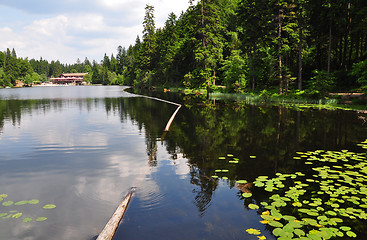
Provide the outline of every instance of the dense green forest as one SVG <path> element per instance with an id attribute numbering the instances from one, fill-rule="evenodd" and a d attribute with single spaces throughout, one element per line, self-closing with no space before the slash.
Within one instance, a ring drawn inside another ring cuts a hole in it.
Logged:
<path id="1" fill-rule="evenodd" d="M 55 61 L 18 59 L 14 50 L 0 53 L 0 84 L 4 86 L 11 84 L 18 78 L 24 79 L 37 78 L 42 80 L 46 77 L 55 76 L 63 72 L 90 72 L 86 79 L 96 84 L 122 84 L 143 87 L 155 86 L 218 89 L 229 92 L 241 92 L 253 90 L 261 91 L 265 90 L 285 94 L 291 91 L 306 95 L 319 96 L 332 91 L 367 90 L 367 2 L 363 0 L 251 0 L 190 0 L 190 7 L 178 17 L 171 12 L 163 28 L 155 28 L 154 6 L 146 5 L 143 25 L 144 29 L 142 37 L 137 37 L 136 42 L 127 48 L 118 46 L 116 56 L 105 56 L 100 63 L 86 59 L 83 63 L 78 60 L 74 65 L 65 65 Z"/>

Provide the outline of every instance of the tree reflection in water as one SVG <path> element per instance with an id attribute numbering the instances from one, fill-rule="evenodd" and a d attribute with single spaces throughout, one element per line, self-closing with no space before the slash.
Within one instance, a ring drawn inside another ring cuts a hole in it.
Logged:
<path id="1" fill-rule="evenodd" d="M 210 177 L 216 169 L 232 168 L 228 175 L 230 189 L 235 186 L 232 180 L 245 179 L 252 182 L 258 175 L 266 175 L 273 176 L 277 172 L 293 172 L 299 170 L 300 166 L 293 158 L 296 151 L 304 151 L 320 149 L 345 149 L 356 150 L 356 144 L 364 140 L 367 132 L 358 116 L 357 112 L 347 111 L 306 110 L 298 111 L 282 107 L 254 106 L 230 102 L 222 102 L 198 101 L 194 98 L 185 96 L 183 101 L 178 95 L 169 94 L 167 100 L 183 103 L 184 107 L 180 111 L 171 127 L 171 131 L 162 137 L 164 128 L 171 114 L 177 108 L 175 106 L 140 97 L 132 98 L 114 98 L 92 99 L 87 101 L 69 100 L 78 102 L 80 108 L 85 108 L 89 111 L 92 105 L 102 102 L 105 106 L 107 114 L 118 114 L 122 122 L 129 119 L 144 133 L 146 145 L 146 152 L 149 166 L 156 167 L 160 164 L 157 154 L 159 144 L 163 145 L 174 159 L 181 153 L 187 160 L 190 171 L 190 182 L 193 186 L 193 191 L 196 195 L 193 202 L 202 217 L 210 206 L 213 195 L 217 188 L 217 183 Z M 43 111 L 57 111 L 65 101 L 51 100 L 9 100 L 0 102 L 0 129 L 4 126 L 4 121 L 10 121 L 14 124 L 20 124 L 22 112 Z M 229 166 L 218 158 L 229 153 L 233 154 L 240 159 L 239 164 Z M 255 159 L 249 158 L 253 155 L 258 157 Z"/>

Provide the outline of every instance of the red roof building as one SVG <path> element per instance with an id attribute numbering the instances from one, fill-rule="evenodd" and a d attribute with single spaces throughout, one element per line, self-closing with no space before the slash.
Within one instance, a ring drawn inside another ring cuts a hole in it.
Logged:
<path id="1" fill-rule="evenodd" d="M 54 78 L 50 78 L 50 81 L 54 83 L 55 84 L 59 84 L 76 85 L 82 85 L 82 84 L 84 80 L 84 76 L 89 73 L 64 73 L 59 76 L 60 77 Z"/>

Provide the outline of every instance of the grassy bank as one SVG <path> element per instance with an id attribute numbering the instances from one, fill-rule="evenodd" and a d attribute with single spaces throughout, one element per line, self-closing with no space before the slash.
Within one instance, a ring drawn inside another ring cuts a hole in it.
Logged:
<path id="1" fill-rule="evenodd" d="M 317 109 L 340 110 L 352 110 L 363 111 L 367 109 L 366 104 L 366 100 L 361 98 L 348 99 L 348 100 L 336 95 L 319 98 L 312 97 L 312 95 L 304 94 L 304 92 L 297 91 L 291 92 L 287 95 L 280 95 L 274 92 L 269 91 L 238 93 L 225 93 L 221 91 L 223 89 L 216 89 L 209 95 L 211 100 L 227 100 L 243 102 L 247 104 L 256 105 L 268 104 L 273 105 L 289 107 L 301 109 L 313 108 Z M 154 90 L 164 92 L 175 92 L 187 95 L 195 95 L 204 97 L 207 93 L 207 89 L 170 88 L 159 87 Z"/>

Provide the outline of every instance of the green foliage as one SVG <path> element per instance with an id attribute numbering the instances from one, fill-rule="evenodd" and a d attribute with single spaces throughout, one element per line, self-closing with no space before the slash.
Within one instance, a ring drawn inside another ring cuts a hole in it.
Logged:
<path id="1" fill-rule="evenodd" d="M 332 76 L 327 73 L 328 72 L 315 70 L 314 75 L 309 83 L 309 95 L 315 97 L 319 97 L 324 96 L 327 92 L 332 90 L 332 88 L 335 83 L 335 77 Z"/>
<path id="2" fill-rule="evenodd" d="M 140 70 L 139 69 L 136 76 L 136 80 L 134 82 L 134 86 L 140 87 L 147 86 L 152 86 L 152 82 L 154 75 L 154 73 L 148 70 L 144 71 Z"/>
<path id="3" fill-rule="evenodd" d="M 0 68 L 0 87 L 3 87 L 10 86 L 10 82 L 8 78 L 6 76 L 5 72 L 3 68 Z"/>
<path id="4" fill-rule="evenodd" d="M 143 24 L 144 29 L 143 30 L 143 42 L 139 50 L 138 60 L 139 66 L 142 70 L 146 70 L 151 71 L 155 68 L 156 64 L 156 61 L 154 61 L 156 57 L 156 51 L 157 45 L 155 29 L 154 12 L 154 7 L 150 5 L 146 5 L 145 9 L 146 11 Z M 141 83 L 145 85 L 145 82 Z"/>
<path id="5" fill-rule="evenodd" d="M 28 74 L 24 77 L 23 81 L 26 86 L 31 86 L 36 83 L 39 83 L 42 79 L 40 75 L 34 72 L 30 74 Z"/>
<path id="6" fill-rule="evenodd" d="M 208 93 L 217 85 L 227 85 L 227 91 L 244 92 L 247 88 L 260 91 L 278 88 L 278 94 L 283 95 L 322 97 L 335 87 L 341 90 L 349 90 L 361 86 L 363 90 L 367 84 L 367 60 L 361 61 L 367 56 L 365 38 L 367 33 L 366 20 L 367 4 L 363 1 L 352 1 L 265 0 L 192 0 L 189 8 L 179 16 L 170 13 L 163 28 L 155 28 L 154 6 L 146 4 L 142 37 L 137 36 L 135 43 L 127 47 L 118 46 L 116 57 L 104 55 L 101 63 L 91 62 L 86 58 L 83 63 L 78 59 L 74 65 L 62 64 L 58 61 L 30 60 L 18 58 L 14 48 L 0 53 L 0 83 L 3 87 L 14 84 L 16 80 L 25 78 L 34 72 L 49 77 L 58 76 L 63 72 L 90 72 L 86 80 L 96 84 L 124 84 L 142 87 L 159 86 L 189 87 L 193 89 L 206 88 Z M 296 89 L 301 91 L 295 95 L 291 92 Z"/>
<path id="7" fill-rule="evenodd" d="M 84 76 L 84 80 L 89 83 L 91 83 L 92 79 L 92 73 L 89 73 Z"/>
<path id="8" fill-rule="evenodd" d="M 114 75 L 110 83 L 112 85 L 124 85 L 124 76 L 119 74 L 120 75 Z"/>
<path id="9" fill-rule="evenodd" d="M 242 92 L 244 91 L 247 86 L 246 72 L 247 68 L 248 70 L 246 60 L 241 57 L 241 51 L 239 50 L 232 50 L 231 54 L 228 58 L 228 59 L 224 61 L 223 66 L 221 69 L 223 72 L 223 82 L 229 91 Z"/>
<path id="10" fill-rule="evenodd" d="M 365 60 L 354 64 L 350 73 L 350 75 L 356 78 L 358 83 L 363 87 L 367 85 L 367 59 Z"/>

